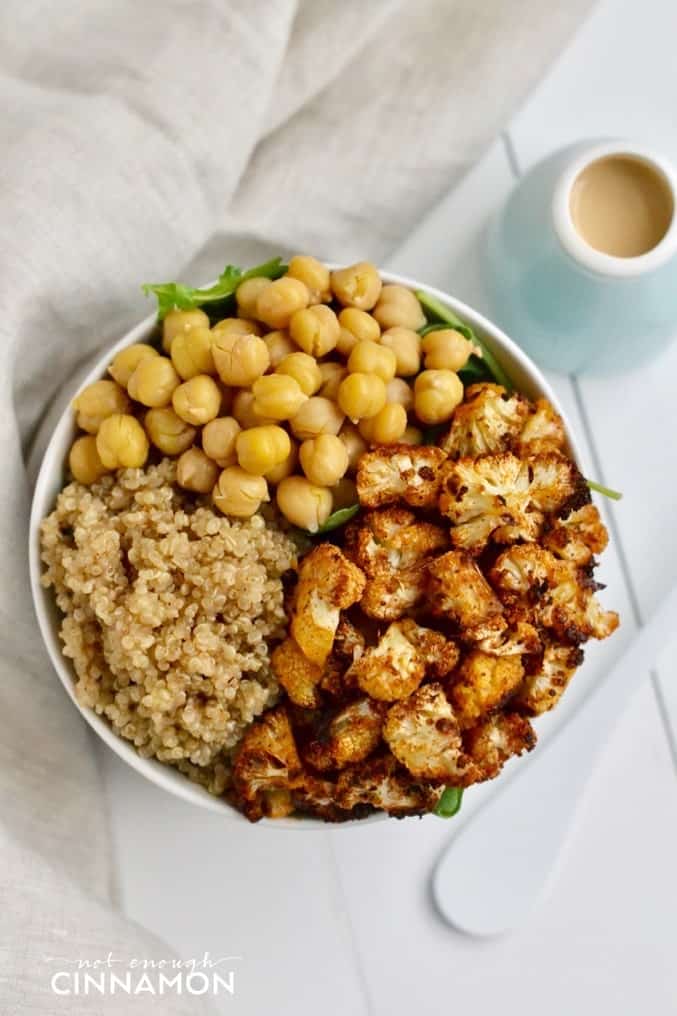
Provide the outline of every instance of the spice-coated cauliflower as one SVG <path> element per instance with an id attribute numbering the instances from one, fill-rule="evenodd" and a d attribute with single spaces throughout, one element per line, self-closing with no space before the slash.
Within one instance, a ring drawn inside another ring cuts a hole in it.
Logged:
<path id="1" fill-rule="evenodd" d="M 302 768 L 287 710 L 283 704 L 265 713 L 252 724 L 246 732 L 235 755 L 233 766 L 233 781 L 246 815 L 254 820 L 260 817 L 265 811 L 266 794 L 271 791 L 292 789 L 301 776 Z"/>
<path id="2" fill-rule="evenodd" d="M 548 400 L 541 398 L 533 406 L 516 443 L 516 452 L 520 455 L 531 455 L 543 452 L 555 452 L 564 450 L 566 442 L 566 436 L 562 419 Z"/>
<path id="3" fill-rule="evenodd" d="M 503 606 L 470 554 L 463 551 L 450 551 L 430 561 L 428 568 L 427 602 L 430 610 L 435 616 L 447 618 L 455 624 L 464 639 L 477 639 L 501 632 L 507 626 L 503 616 Z"/>
<path id="4" fill-rule="evenodd" d="M 323 542 L 304 557 L 300 565 L 298 584 L 294 592 L 291 626 L 291 634 L 306 657 L 317 665 L 322 666 L 331 652 L 340 617 L 340 612 L 360 600 L 366 582 L 363 574 L 337 547 Z"/>
<path id="5" fill-rule="evenodd" d="M 271 666 L 277 680 L 284 689 L 292 702 L 302 707 L 315 708 L 320 703 L 318 686 L 323 675 L 323 669 L 304 655 L 293 638 L 287 637 L 281 644 L 276 647 L 271 656 Z"/>
<path id="6" fill-rule="evenodd" d="M 361 805 L 366 805 L 385 811 L 395 817 L 424 814 L 432 810 L 440 799 L 441 787 L 416 782 L 406 768 L 400 765 L 392 754 L 388 754 L 348 768 L 340 773 L 337 783 L 337 800 L 344 809 L 351 809 Z"/>
<path id="7" fill-rule="evenodd" d="M 454 459 L 511 450 L 523 429 L 530 412 L 529 403 L 521 394 L 507 392 L 504 387 L 491 383 L 479 383 L 466 388 L 464 400 L 455 410 L 449 432 L 440 440 L 440 446 Z"/>
<path id="8" fill-rule="evenodd" d="M 483 721 L 464 733 L 464 747 L 471 760 L 473 769 L 479 782 L 495 778 L 500 772 L 505 762 L 510 758 L 532 750 L 536 742 L 536 735 L 528 720 L 517 713 L 508 712 L 495 715 Z"/>
<path id="9" fill-rule="evenodd" d="M 385 721 L 383 735 L 393 754 L 418 781 L 463 786 L 472 776 L 470 761 L 464 753 L 458 721 L 440 683 L 432 682 L 421 687 L 407 698 L 390 707 Z"/>
<path id="10" fill-rule="evenodd" d="M 520 657 L 516 655 L 493 656 L 478 650 L 472 650 L 463 658 L 456 677 L 450 687 L 449 695 L 455 714 L 462 729 L 473 726 L 482 718 L 500 709 L 515 692 L 521 683 L 524 673 L 524 668 Z"/>
<path id="11" fill-rule="evenodd" d="M 363 760 L 372 753 L 380 742 L 385 706 L 366 697 L 364 697 L 349 704 L 333 715 L 328 722 L 303 749 L 303 759 L 315 769 L 321 771 L 340 769 Z"/>
<path id="12" fill-rule="evenodd" d="M 514 706 L 529 715 L 539 715 L 553 708 L 560 699 L 576 670 L 583 661 L 583 651 L 578 647 L 565 644 L 549 643 L 544 649 L 539 667 L 535 673 L 528 674 L 513 701 Z"/>
<path id="13" fill-rule="evenodd" d="M 397 444 L 378 448 L 362 455 L 359 461 L 357 476 L 357 488 L 360 504 L 365 507 L 372 508 L 403 502 L 412 507 L 431 508 L 436 505 L 439 488 L 439 470 L 446 457 L 445 451 L 435 446 L 416 446 L 404 444 Z"/>
<path id="14" fill-rule="evenodd" d="M 590 563 L 594 556 L 603 552 L 608 542 L 608 533 L 601 519 L 598 509 L 592 504 L 588 504 L 569 512 L 564 518 L 556 518 L 545 530 L 542 541 L 543 545 L 555 555 L 579 566 L 584 566 Z"/>

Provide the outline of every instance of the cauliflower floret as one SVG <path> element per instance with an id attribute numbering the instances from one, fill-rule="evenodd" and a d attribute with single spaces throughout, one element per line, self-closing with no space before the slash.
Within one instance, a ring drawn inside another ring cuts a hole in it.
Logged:
<path id="1" fill-rule="evenodd" d="M 462 660 L 459 670 L 459 675 L 450 688 L 449 696 L 461 728 L 468 728 L 476 724 L 479 719 L 499 709 L 511 696 L 521 683 L 524 673 L 524 668 L 520 657 L 515 655 L 493 656 L 478 650 L 473 650 Z"/>
<path id="2" fill-rule="evenodd" d="M 503 607 L 472 557 L 464 551 L 450 551 L 428 563 L 428 577 L 427 602 L 433 614 L 448 618 L 456 624 L 465 638 L 481 638 L 501 630 L 507 625 L 502 617 Z"/>
<path id="3" fill-rule="evenodd" d="M 400 629 L 422 656 L 426 670 L 426 674 L 438 679 L 445 677 L 455 668 L 459 659 L 459 649 L 455 642 L 448 639 L 441 633 L 435 630 L 420 626 L 412 618 L 400 621 Z"/>
<path id="4" fill-rule="evenodd" d="M 235 754 L 233 766 L 233 778 L 236 791 L 243 804 L 244 813 L 253 820 L 261 817 L 262 808 L 261 803 L 264 793 L 273 790 L 288 790 L 294 787 L 301 774 L 301 765 L 287 711 L 284 706 L 278 706 L 265 713 L 248 728 Z"/>
<path id="5" fill-rule="evenodd" d="M 606 548 L 608 541 L 608 533 L 601 519 L 598 509 L 592 504 L 587 504 L 582 507 L 569 513 L 565 518 L 555 520 L 550 528 L 547 528 L 542 541 L 544 546 L 556 556 L 568 560 L 581 567 L 589 564 L 595 554 L 600 554 Z"/>
<path id="6" fill-rule="evenodd" d="M 367 648 L 351 667 L 349 671 L 350 676 L 366 694 L 380 701 L 392 701 L 405 698 L 417 688 L 425 675 L 425 658 L 408 638 L 402 622 L 392 622 L 376 646 Z"/>
<path id="7" fill-rule="evenodd" d="M 436 504 L 439 490 L 439 470 L 446 457 L 442 449 L 432 446 L 417 446 L 398 444 L 375 449 L 362 455 L 359 462 L 356 482 L 360 504 L 369 508 L 373 508 L 402 501 L 413 507 L 432 507 Z"/>
<path id="8" fill-rule="evenodd" d="M 295 808 L 291 791 L 287 789 L 281 789 L 265 790 L 262 795 L 262 812 L 267 817 L 276 819 L 286 817 L 293 813 Z"/>
<path id="9" fill-rule="evenodd" d="M 397 817 L 423 814 L 432 810 L 439 799 L 441 788 L 415 782 L 409 772 L 398 764 L 393 755 L 389 754 L 349 768 L 340 773 L 337 784 L 337 798 L 341 807 L 348 809 L 361 805 L 368 805 Z"/>
<path id="10" fill-rule="evenodd" d="M 498 590 L 503 602 L 510 604 L 523 600 L 537 602 L 553 580 L 554 559 L 550 553 L 537 544 L 524 544 L 512 547 L 500 554 L 489 573 L 490 582 Z"/>
<path id="11" fill-rule="evenodd" d="M 276 647 L 271 656 L 271 664 L 273 672 L 291 700 L 302 707 L 315 708 L 319 703 L 318 685 L 323 674 L 322 668 L 308 659 L 301 651 L 294 639 L 288 637 L 280 645 Z"/>
<path id="12" fill-rule="evenodd" d="M 292 612 L 291 633 L 299 647 L 308 659 L 320 666 L 325 663 L 331 651 L 340 618 L 340 611 L 349 607 L 360 599 L 365 585 L 364 574 L 336 547 L 326 542 L 316 547 L 302 559 L 299 569 L 299 580 L 295 591 Z"/>
<path id="13" fill-rule="evenodd" d="M 341 769 L 348 765 L 362 761 L 376 748 L 380 741 L 385 706 L 366 698 L 362 698 L 341 709 L 303 750 L 304 760 L 317 770 Z"/>
<path id="14" fill-rule="evenodd" d="M 463 403 L 455 410 L 450 429 L 440 442 L 440 446 L 454 459 L 510 450 L 521 431 L 530 411 L 528 400 L 516 393 L 510 394 L 500 385 L 489 383 L 473 384 L 466 389 Z"/>
<path id="15" fill-rule="evenodd" d="M 383 736 L 393 754 L 409 771 L 416 779 L 424 782 L 463 785 L 463 781 L 471 776 L 470 762 L 463 752 L 458 722 L 440 684 L 431 683 L 423 686 L 403 701 L 398 702 L 389 709 L 383 729 Z"/>
<path id="16" fill-rule="evenodd" d="M 396 620 L 409 613 L 419 605 L 425 594 L 426 576 L 425 561 L 420 564 L 399 570 L 386 570 L 367 580 L 364 592 L 360 604 L 362 610 L 367 616 L 381 620 Z"/>
<path id="17" fill-rule="evenodd" d="M 365 637 L 346 616 L 341 615 L 334 639 L 333 654 L 337 657 L 352 662 L 362 654 L 365 646 Z"/>
<path id="18" fill-rule="evenodd" d="M 337 785 L 329 780 L 314 775 L 306 771 L 302 775 L 293 793 L 292 798 L 296 811 L 314 816 L 329 822 L 342 822 L 354 817 L 337 802 Z"/>
<path id="19" fill-rule="evenodd" d="M 532 750 L 536 742 L 536 735 L 527 719 L 515 713 L 505 713 L 494 716 L 465 732 L 464 737 L 464 746 L 473 763 L 478 775 L 478 782 L 493 779 L 498 775 L 504 764 L 509 758 Z"/>
<path id="20" fill-rule="evenodd" d="M 531 455 L 543 452 L 555 452 L 564 450 L 566 442 L 566 436 L 562 419 L 546 399 L 542 398 L 537 400 L 524 425 L 517 444 L 517 453 L 521 455 Z"/>
<path id="21" fill-rule="evenodd" d="M 485 653 L 496 656 L 534 654 L 538 653 L 541 648 L 541 642 L 537 630 L 531 623 L 518 619 L 512 627 L 488 636 L 478 641 L 477 648 Z"/>
<path id="22" fill-rule="evenodd" d="M 558 703 L 574 673 L 583 661 L 583 652 L 577 647 L 569 645 L 547 644 L 543 652 L 541 665 L 537 673 L 528 675 L 525 679 L 514 700 L 515 707 L 530 715 L 539 715 L 551 709 Z"/>

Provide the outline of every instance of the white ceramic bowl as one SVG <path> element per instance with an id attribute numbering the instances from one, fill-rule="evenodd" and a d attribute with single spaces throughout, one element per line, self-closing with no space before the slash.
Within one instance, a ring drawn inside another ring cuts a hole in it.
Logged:
<path id="1" fill-rule="evenodd" d="M 54 428 L 43 455 L 34 491 L 29 530 L 29 561 L 32 593 L 40 630 L 53 665 L 68 695 L 85 719 L 101 738 L 119 757 L 156 785 L 189 802 L 219 813 L 230 820 L 244 822 L 244 817 L 224 800 L 216 798 L 168 765 L 139 756 L 132 745 L 115 734 L 104 719 L 79 704 L 74 694 L 74 672 L 71 662 L 63 656 L 58 632 L 60 621 L 52 590 L 45 590 L 40 583 L 41 567 L 39 547 L 39 529 L 41 520 L 52 510 L 64 480 L 64 464 L 77 431 L 70 403 L 78 390 L 105 375 L 107 366 L 117 351 L 133 343 L 145 341 L 155 326 L 156 319 L 153 313 L 98 357 L 91 369 L 72 390 L 63 393 L 62 408 L 56 418 L 50 412 L 47 426 L 54 422 Z M 518 346 L 486 318 L 460 301 L 438 290 L 412 279 L 382 271 L 384 282 L 400 284 L 412 289 L 425 291 L 446 305 L 471 326 L 490 348 L 518 390 L 531 398 L 546 396 L 563 416 L 572 453 L 578 459 L 578 452 L 561 405 L 538 368 Z M 275 828 L 285 826 L 297 829 L 326 828 L 318 819 L 274 820 Z M 378 820 L 386 816 L 376 814 L 355 824 Z"/>

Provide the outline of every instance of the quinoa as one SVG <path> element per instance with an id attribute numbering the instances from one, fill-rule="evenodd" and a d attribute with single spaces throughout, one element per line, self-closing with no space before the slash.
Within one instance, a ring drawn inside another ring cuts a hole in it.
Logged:
<path id="1" fill-rule="evenodd" d="M 284 636 L 287 622 L 283 601 L 282 574 L 296 566 L 296 546 L 289 536 L 259 515 L 243 520 L 230 520 L 176 485 L 176 462 L 165 459 L 149 468 L 120 470 L 88 487 L 73 481 L 59 494 L 55 510 L 41 523 L 43 586 L 53 588 L 63 616 L 60 629 L 64 655 L 72 659 L 76 676 L 75 691 L 80 704 L 107 718 L 115 732 L 133 743 L 140 755 L 172 764 L 217 795 L 229 785 L 231 753 L 251 721 L 277 700 L 278 687 L 269 665 L 270 645 Z"/>

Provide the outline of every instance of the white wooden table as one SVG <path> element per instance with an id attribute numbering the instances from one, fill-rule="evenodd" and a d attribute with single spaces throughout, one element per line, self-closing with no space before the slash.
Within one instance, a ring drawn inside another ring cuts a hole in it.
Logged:
<path id="1" fill-rule="evenodd" d="M 468 795 L 456 825 L 433 818 L 307 833 L 234 825 L 160 793 L 102 749 L 111 805 L 111 826 L 119 860 L 120 898 L 129 915 L 161 934 L 184 956 L 239 954 L 235 997 L 220 1000 L 223 1012 L 340 1016 L 460 1013 L 568 1016 L 572 1013 L 666 1016 L 677 1012 L 677 780 L 676 644 L 640 691 L 610 738 L 582 805 L 573 836 L 551 896 L 523 929 L 501 940 L 479 943 L 451 932 L 436 915 L 429 900 L 429 873 L 440 849 L 477 802 L 498 787 L 478 788 Z M 648 142 L 677 160 L 677 60 L 677 4 L 672 0 L 606 0 L 517 117 L 467 180 L 434 211 L 388 265 L 437 285 L 481 309 L 487 309 L 481 282 L 481 231 L 486 218 L 511 188 L 517 175 L 550 150 L 581 137 L 628 136 Z M 623 631 L 612 642 L 588 649 L 586 663 L 558 712 L 538 727 L 564 722 L 571 706 L 615 656 L 677 575 L 675 512 L 677 505 L 677 342 L 663 357 L 629 377 L 575 381 L 565 377 L 551 377 L 587 450 L 586 474 L 625 491 L 619 506 L 602 505 L 613 535 L 600 577 L 608 583 L 603 603 L 622 612 Z"/>

